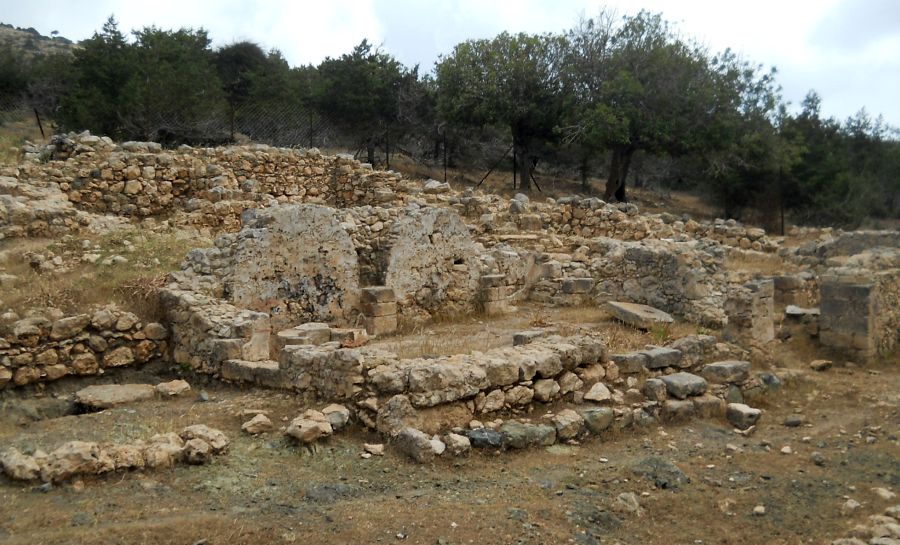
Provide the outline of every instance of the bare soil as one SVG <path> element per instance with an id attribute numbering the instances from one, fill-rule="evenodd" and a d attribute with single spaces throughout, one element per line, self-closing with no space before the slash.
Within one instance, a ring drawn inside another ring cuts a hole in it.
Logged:
<path id="1" fill-rule="evenodd" d="M 356 425 L 310 451 L 276 432 L 253 437 L 240 431 L 242 409 L 265 409 L 279 426 L 305 409 L 292 394 L 226 385 L 202 376 L 187 375 L 195 390 L 184 398 L 146 402 L 91 414 L 73 414 L 67 396 L 87 382 L 68 379 L 47 386 L 45 390 L 0 393 L 0 445 L 49 450 L 70 439 L 125 442 L 201 422 L 222 429 L 233 440 L 228 452 L 206 466 L 182 466 L 169 470 L 107 474 L 50 487 L 0 480 L 0 542 L 12 544 L 76 543 L 167 544 L 322 543 L 508 544 L 605 543 L 648 544 L 716 543 L 767 544 L 827 543 L 890 504 L 872 493 L 872 487 L 900 489 L 900 368 L 887 364 L 868 368 L 836 367 L 823 373 L 797 369 L 768 407 L 754 435 L 738 435 L 722 420 L 704 420 L 594 437 L 578 444 L 503 453 L 475 451 L 468 457 L 418 465 L 389 449 L 384 457 L 361 459 L 362 443 L 383 441 Z M 643 333 L 610 322 L 599 310 L 555 309 L 542 314 L 527 307 L 511 318 L 436 325 L 433 335 L 422 331 L 380 341 L 411 352 L 483 350 L 534 321 L 603 330 L 614 349 L 659 342 L 660 333 Z M 159 363 L 96 378 L 93 382 L 157 382 L 173 378 L 179 371 Z M 676 465 L 690 481 L 661 488 L 667 462 Z M 636 493 L 642 509 L 637 513 L 619 508 L 618 495 Z M 637 475 L 632 468 L 639 463 L 656 465 L 657 481 Z M 840 510 L 847 497 L 860 501 L 862 508 L 844 517 Z M 785 417 L 801 414 L 806 424 L 791 428 L 783 425 Z M 484 336 L 469 346 L 457 339 L 480 332 Z M 822 467 L 809 460 L 813 450 L 825 455 Z M 765 516 L 751 514 L 757 505 L 765 506 Z M 531 417 L 538 419 L 546 408 L 538 405 Z M 197 399 L 202 389 L 210 400 Z M 793 454 L 779 452 L 790 445 Z"/>

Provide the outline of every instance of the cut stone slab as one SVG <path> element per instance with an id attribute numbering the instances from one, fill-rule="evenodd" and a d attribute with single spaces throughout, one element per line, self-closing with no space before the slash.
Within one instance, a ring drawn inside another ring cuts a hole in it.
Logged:
<path id="1" fill-rule="evenodd" d="M 760 409 L 753 408 L 743 403 L 730 403 L 727 405 L 726 416 L 729 422 L 736 427 L 743 430 L 749 428 L 757 423 L 762 413 Z"/>
<path id="2" fill-rule="evenodd" d="M 729 360 L 711 363 L 704 366 L 701 371 L 701 374 L 705 379 L 714 384 L 738 383 L 742 383 L 749 379 L 750 362 L 744 361 Z"/>
<path id="3" fill-rule="evenodd" d="M 656 326 L 670 324 L 674 322 L 672 316 L 663 311 L 647 305 L 626 302 L 610 301 L 605 304 L 605 309 L 617 319 L 625 323 L 641 329 L 649 330 Z"/>
<path id="4" fill-rule="evenodd" d="M 684 399 L 690 396 L 698 396 L 704 394 L 707 388 L 707 381 L 701 377 L 690 373 L 682 372 L 665 375 L 659 378 L 666 386 L 668 394 L 680 399 Z"/>
<path id="5" fill-rule="evenodd" d="M 794 305 L 787 305 L 785 312 L 786 317 L 791 318 L 801 318 L 805 316 L 820 316 L 820 309 L 816 307 L 812 308 L 805 308 Z"/>
<path id="6" fill-rule="evenodd" d="M 664 347 L 656 347 L 640 352 L 649 358 L 646 364 L 648 369 L 658 369 L 666 367 L 673 367 L 678 365 L 682 358 L 682 352 L 676 349 Z"/>
<path id="7" fill-rule="evenodd" d="M 76 402 L 86 407 L 94 409 L 103 409 L 155 398 L 156 390 L 153 385 L 145 384 L 125 384 L 123 385 L 98 385 L 90 386 L 76 392 L 75 397 Z"/>

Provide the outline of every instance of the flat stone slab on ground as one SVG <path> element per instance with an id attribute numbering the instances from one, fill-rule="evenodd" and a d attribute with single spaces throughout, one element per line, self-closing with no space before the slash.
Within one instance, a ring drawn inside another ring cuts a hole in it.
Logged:
<path id="1" fill-rule="evenodd" d="M 79 390 L 75 395 L 76 402 L 84 406 L 96 409 L 105 409 L 121 405 L 155 398 L 156 392 L 155 386 L 147 384 L 125 384 L 123 385 L 94 385 Z"/>
<path id="2" fill-rule="evenodd" d="M 633 303 L 613 301 L 610 301 L 605 304 L 605 309 L 609 312 L 617 319 L 628 324 L 641 329 L 651 329 L 655 326 L 669 324 L 674 322 L 672 316 L 665 312 L 647 305 Z"/>

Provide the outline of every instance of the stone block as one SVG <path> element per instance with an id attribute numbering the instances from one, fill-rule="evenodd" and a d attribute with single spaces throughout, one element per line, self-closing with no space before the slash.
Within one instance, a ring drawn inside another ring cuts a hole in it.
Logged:
<path id="1" fill-rule="evenodd" d="M 380 303 L 364 301 L 361 305 L 361 309 L 363 314 L 368 317 L 375 317 L 393 315 L 397 314 L 397 302 L 384 302 Z"/>
<path id="2" fill-rule="evenodd" d="M 380 316 L 365 317 L 366 330 L 367 334 L 375 336 L 382 335 L 388 335 L 395 332 L 398 326 L 397 315 Z"/>
<path id="3" fill-rule="evenodd" d="M 647 305 L 624 302 L 610 301 L 603 306 L 607 311 L 617 319 L 627 324 L 641 329 L 648 330 L 658 326 L 665 326 L 674 322 L 672 316 L 665 312 Z"/>
<path id="4" fill-rule="evenodd" d="M 680 350 L 664 347 L 656 347 L 640 352 L 648 358 L 646 365 L 648 369 L 658 369 L 668 367 L 674 367 L 678 365 L 682 358 L 682 354 Z"/>
<path id="5" fill-rule="evenodd" d="M 394 291 L 392 288 L 385 286 L 377 286 L 373 287 L 361 288 L 361 302 L 366 303 L 382 303 L 393 302 L 396 300 Z"/>

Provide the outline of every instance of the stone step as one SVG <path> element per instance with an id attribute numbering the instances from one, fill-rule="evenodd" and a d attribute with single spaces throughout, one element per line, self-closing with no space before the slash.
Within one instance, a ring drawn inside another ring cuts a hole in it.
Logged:
<path id="1" fill-rule="evenodd" d="M 221 365 L 221 377 L 226 380 L 250 383 L 272 388 L 287 389 L 292 388 L 289 379 L 280 369 L 278 361 L 266 360 L 260 361 L 228 360 Z"/>

